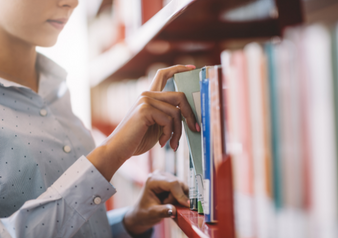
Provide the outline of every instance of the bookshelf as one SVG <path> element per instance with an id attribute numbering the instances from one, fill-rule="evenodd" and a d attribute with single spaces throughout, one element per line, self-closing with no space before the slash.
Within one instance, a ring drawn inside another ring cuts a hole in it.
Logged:
<path id="1" fill-rule="evenodd" d="M 207 64 L 220 64 L 220 54 L 224 49 L 225 42 L 239 40 L 267 38 L 282 35 L 283 31 L 286 26 L 301 24 L 303 20 L 303 8 L 300 0 L 275 0 L 275 8 L 270 9 L 262 15 L 254 16 L 249 19 L 242 18 L 232 19 L 224 16 L 235 16 L 239 9 L 247 8 L 247 10 L 253 9 L 258 1 L 242 0 L 231 0 L 227 1 L 217 0 L 172 0 L 130 36 L 117 44 L 92 61 L 90 66 L 91 78 L 91 84 L 94 89 L 113 82 L 138 78 L 146 75 L 148 66 L 156 62 L 160 62 L 170 65 L 176 64 L 179 57 L 188 55 L 194 58 L 203 57 L 195 66 L 201 67 Z M 232 198 L 229 194 L 232 188 L 231 175 L 231 158 L 227 158 L 217 171 L 217 175 L 223 186 L 219 191 L 218 198 L 221 204 L 219 224 L 215 225 L 204 224 L 204 217 L 186 208 L 177 207 L 177 217 L 175 221 L 179 228 L 189 237 L 234 237 L 233 222 Z M 92 125 L 108 134 L 115 126 L 108 123 L 103 123 L 98 120 L 94 120 Z M 310 1 L 304 8 L 306 12 L 311 12 L 311 19 L 315 19 L 314 9 L 318 6 Z M 334 1 L 325 0 L 319 7 L 323 9 L 333 4 Z"/>
<path id="2" fill-rule="evenodd" d="M 182 230 L 187 236 L 193 238 L 197 238 L 201 237 L 203 238 L 210 237 L 217 238 L 222 237 L 219 232 L 219 229 L 217 225 L 210 224 L 206 224 L 204 221 L 204 216 L 190 210 L 190 209 L 177 206 L 177 216 L 174 220 Z"/>
<path id="3" fill-rule="evenodd" d="M 220 64 L 219 55 L 222 49 L 221 43 L 226 40 L 277 36 L 281 34 L 284 27 L 290 25 L 302 23 L 302 18 L 300 1 L 283 0 L 276 0 L 276 6 L 257 16 L 251 16 L 252 19 L 228 19 L 227 16 L 244 6 L 250 12 L 250 5 L 258 1 L 245 0 L 237 1 L 207 0 L 172 0 L 133 34 L 92 61 L 89 68 L 91 80 L 91 85 L 95 86 L 106 81 L 114 81 L 126 79 L 137 78 L 144 76 L 149 65 L 156 62 L 162 62 L 170 65 L 175 64 L 175 59 L 182 55 L 189 55 L 193 57 L 204 56 L 209 64 Z M 202 62 L 199 66 L 203 66 Z"/>

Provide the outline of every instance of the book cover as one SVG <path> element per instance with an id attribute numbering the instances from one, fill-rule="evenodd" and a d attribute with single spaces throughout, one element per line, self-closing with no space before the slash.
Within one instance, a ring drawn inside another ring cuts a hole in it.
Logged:
<path id="1" fill-rule="evenodd" d="M 202 130 L 202 145 L 204 168 L 204 204 L 203 209 L 205 217 L 205 222 L 210 223 L 216 222 L 215 203 L 214 199 L 215 188 L 214 184 L 215 180 L 215 170 L 213 157 L 213 152 L 212 145 L 213 143 L 211 135 L 210 110 L 210 100 L 209 93 L 210 95 L 209 82 L 209 69 L 214 68 L 211 66 L 205 66 L 200 73 L 201 102 L 201 108 Z"/>
<path id="2" fill-rule="evenodd" d="M 174 75 L 174 82 L 176 91 L 184 93 L 192 109 L 198 124 L 201 126 L 201 109 L 199 75 L 201 69 L 197 69 L 186 72 L 180 73 Z M 198 209 L 199 213 L 203 213 L 203 169 L 201 141 L 201 133 L 191 131 L 188 127 L 183 117 L 183 123 L 189 149 L 192 159 L 197 181 L 198 187 Z"/>

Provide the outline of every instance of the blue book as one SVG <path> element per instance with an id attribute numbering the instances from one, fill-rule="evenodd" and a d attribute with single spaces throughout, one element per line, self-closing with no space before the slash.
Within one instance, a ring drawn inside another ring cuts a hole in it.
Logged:
<path id="1" fill-rule="evenodd" d="M 204 171 L 203 175 L 204 179 L 203 183 L 204 193 L 204 200 L 203 209 L 206 223 L 211 223 L 216 222 L 214 202 L 214 179 L 215 171 L 213 157 L 211 129 L 210 116 L 210 92 L 208 72 L 209 67 L 204 67 L 200 73 L 201 102 L 201 114 L 202 136 L 202 160 L 204 164 Z"/>

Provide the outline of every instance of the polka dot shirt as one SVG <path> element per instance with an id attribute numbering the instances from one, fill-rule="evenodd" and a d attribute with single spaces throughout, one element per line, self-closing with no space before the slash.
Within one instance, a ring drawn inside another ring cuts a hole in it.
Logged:
<path id="1" fill-rule="evenodd" d="M 70 95 L 65 83 L 66 73 L 57 65 L 38 53 L 37 64 L 40 73 L 39 90 L 38 94 L 26 87 L 0 78 L 0 233 L 0 237 L 113 237 L 108 222 L 104 202 L 116 192 L 114 187 L 107 181 L 85 157 L 95 146 L 89 131 L 85 129 L 82 123 L 72 112 L 70 104 Z"/>

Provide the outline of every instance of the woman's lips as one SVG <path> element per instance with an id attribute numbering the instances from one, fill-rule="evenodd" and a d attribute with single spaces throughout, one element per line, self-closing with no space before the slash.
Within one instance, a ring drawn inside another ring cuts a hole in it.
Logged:
<path id="1" fill-rule="evenodd" d="M 60 30 L 62 30 L 67 22 L 67 19 L 56 19 L 54 20 L 50 19 L 46 21 L 49 23 L 57 29 Z"/>

